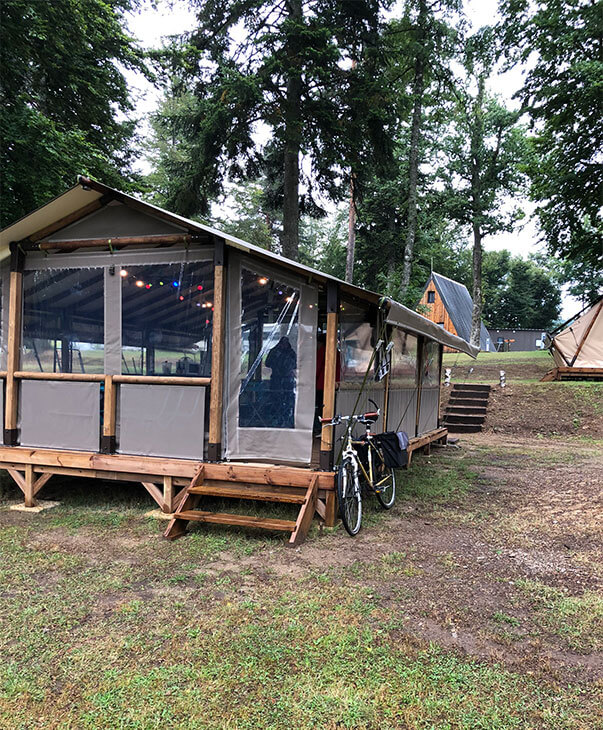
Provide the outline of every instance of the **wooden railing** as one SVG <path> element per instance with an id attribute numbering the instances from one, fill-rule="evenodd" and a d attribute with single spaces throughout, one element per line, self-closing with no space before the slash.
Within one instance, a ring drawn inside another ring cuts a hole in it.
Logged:
<path id="1" fill-rule="evenodd" d="M 103 437 L 103 443 L 107 451 L 114 451 L 116 431 L 117 384 L 145 384 L 168 385 L 201 386 L 211 386 L 212 381 L 210 377 L 175 376 L 132 375 L 85 373 L 66 373 L 27 371 L 15 371 L 12 376 L 14 381 L 24 380 L 95 382 L 104 384 Z M 0 371 L 0 379 L 7 379 L 7 371 Z"/>

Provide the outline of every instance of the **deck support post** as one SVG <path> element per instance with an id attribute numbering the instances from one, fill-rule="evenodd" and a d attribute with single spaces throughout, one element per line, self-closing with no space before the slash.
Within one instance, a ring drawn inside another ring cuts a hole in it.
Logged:
<path id="1" fill-rule="evenodd" d="M 338 288 L 336 282 L 327 282 L 327 323 L 324 376 L 324 384 L 322 414 L 322 418 L 330 418 L 334 417 L 337 362 L 338 299 Z M 321 434 L 320 469 L 329 470 L 333 469 L 334 453 L 334 427 L 322 425 Z"/>
<path id="2" fill-rule="evenodd" d="M 25 256 L 17 243 L 10 243 L 11 252 L 9 298 L 7 353 L 7 368 L 5 398 L 4 445 L 11 446 L 17 445 L 19 440 L 17 428 L 19 385 L 14 373 L 20 370 L 21 348 L 22 297 Z"/>
<path id="3" fill-rule="evenodd" d="M 163 483 L 163 502 L 162 511 L 166 513 L 172 513 L 174 509 L 174 493 L 173 476 L 164 476 Z"/>
<path id="4" fill-rule="evenodd" d="M 209 461 L 219 461 L 222 456 L 222 446 L 221 442 L 222 434 L 224 371 L 226 299 L 225 245 L 223 239 L 216 238 L 215 242 L 214 263 L 214 312 L 213 323 L 209 422 L 208 457 Z"/>

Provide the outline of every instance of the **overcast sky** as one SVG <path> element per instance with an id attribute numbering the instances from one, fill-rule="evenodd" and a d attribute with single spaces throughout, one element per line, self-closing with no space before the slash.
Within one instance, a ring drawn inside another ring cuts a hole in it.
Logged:
<path id="1" fill-rule="evenodd" d="M 185 1 L 179 0 L 169 3 L 165 0 L 158 0 L 157 7 L 153 7 L 150 0 L 144 0 L 141 12 L 129 15 L 128 24 L 131 32 L 144 47 L 158 47 L 166 36 L 181 33 L 195 26 L 195 18 Z M 529 219 L 513 233 L 486 237 L 483 244 L 486 250 L 508 249 L 515 255 L 527 257 L 529 253 L 540 251 L 536 223 Z M 139 75 L 128 73 L 127 78 L 136 96 L 136 112 L 138 117 L 144 117 L 155 109 L 160 98 L 160 92 Z M 497 0 L 465 0 L 465 11 L 474 29 L 496 22 L 497 17 Z M 495 74 L 490 81 L 490 89 L 501 96 L 509 106 L 514 106 L 518 103 L 511 98 L 522 85 L 522 71 L 518 67 L 504 74 Z M 575 312 L 578 306 L 576 302 L 564 296 L 563 317 L 567 318 Z M 533 208 L 528 201 L 523 201 L 522 206 L 528 217 Z M 140 160 L 138 167 L 141 171 L 149 172 L 147 160 Z"/>

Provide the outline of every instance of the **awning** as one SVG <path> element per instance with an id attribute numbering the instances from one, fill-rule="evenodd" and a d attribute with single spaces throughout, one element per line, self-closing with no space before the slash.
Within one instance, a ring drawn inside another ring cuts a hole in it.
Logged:
<path id="1" fill-rule="evenodd" d="M 393 300 L 385 297 L 385 301 L 388 306 L 386 318 L 387 323 L 418 335 L 422 335 L 450 348 L 463 352 L 475 359 L 479 352 L 479 348 L 472 345 L 463 339 L 447 331 L 442 327 Z"/>

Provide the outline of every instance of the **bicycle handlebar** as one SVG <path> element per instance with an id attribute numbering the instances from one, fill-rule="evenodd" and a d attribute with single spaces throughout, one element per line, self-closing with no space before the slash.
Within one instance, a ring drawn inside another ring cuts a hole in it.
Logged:
<path id="1" fill-rule="evenodd" d="M 356 414 L 345 416 L 339 414 L 331 418 L 319 418 L 321 425 L 331 425 L 335 426 L 340 424 L 345 421 L 351 422 L 370 423 L 375 421 L 380 415 L 380 408 L 370 398 L 369 401 L 376 407 L 376 411 L 372 412 L 367 412 L 360 414 Z"/>

